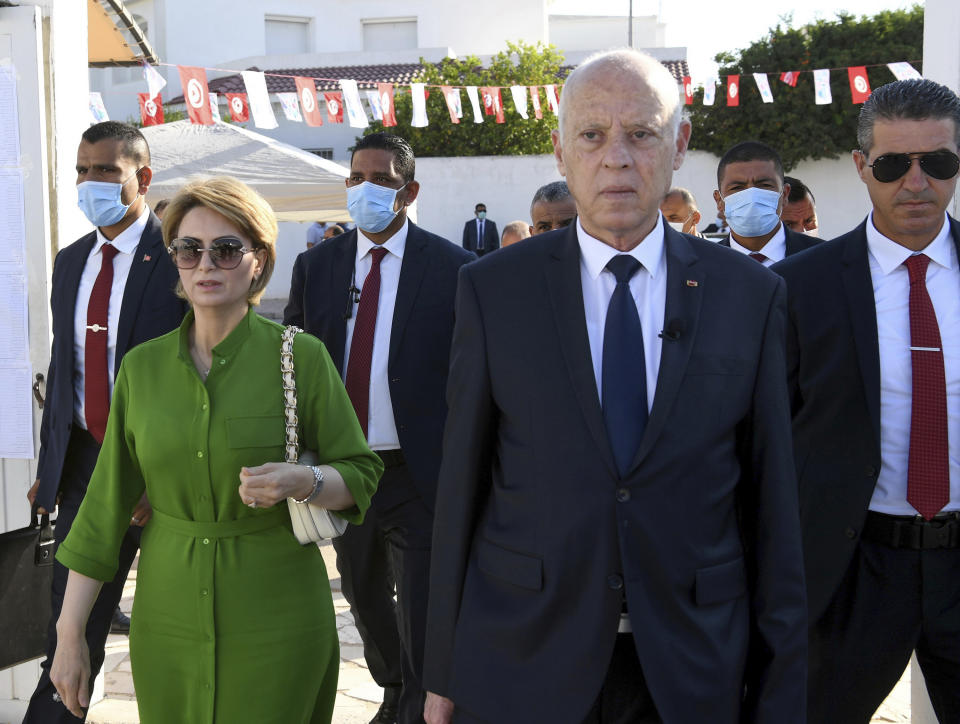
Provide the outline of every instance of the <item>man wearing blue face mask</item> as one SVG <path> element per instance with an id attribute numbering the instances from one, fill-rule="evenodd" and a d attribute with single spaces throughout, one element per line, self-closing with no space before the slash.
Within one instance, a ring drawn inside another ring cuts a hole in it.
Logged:
<path id="1" fill-rule="evenodd" d="M 41 511 L 57 510 L 56 541 L 62 541 L 68 533 L 82 501 L 103 440 L 113 381 L 125 353 L 135 345 L 178 327 L 186 311 L 186 304 L 173 294 L 178 275 L 164 248 L 160 222 L 144 200 L 152 178 L 149 148 L 140 131 L 126 124 L 109 121 L 90 126 L 82 135 L 76 162 L 78 203 L 95 230 L 59 251 L 53 268 L 51 305 L 53 340 L 43 413 L 37 478 L 27 497 Z M 87 622 L 86 639 L 90 654 L 92 678 L 96 676 L 104 658 L 104 647 L 129 569 L 139 545 L 140 532 L 152 513 L 145 496 L 131 513 L 131 525 L 122 541 L 116 577 L 102 588 Z M 47 657 L 24 721 L 29 724 L 43 724 L 80 721 L 62 705 L 48 676 L 56 647 L 56 624 L 62 604 L 68 570 L 54 561 Z"/>
<path id="2" fill-rule="evenodd" d="M 362 138 L 353 152 L 347 186 L 348 209 L 357 227 L 301 254 L 295 263 L 284 323 L 298 326 L 323 340 L 344 381 L 370 447 L 381 456 L 386 468 L 362 526 L 350 526 L 343 536 L 334 540 L 342 586 L 364 643 L 364 654 L 372 677 L 384 690 L 384 703 L 373 722 L 420 722 L 423 706 L 422 669 L 433 514 L 446 411 L 445 390 L 454 320 L 454 299 L 459 268 L 477 257 L 447 240 L 419 228 L 407 219 L 406 209 L 419 195 L 412 147 L 401 137 L 377 132 Z"/>
<path id="3" fill-rule="evenodd" d="M 789 185 L 785 184 L 783 166 L 778 153 L 768 145 L 755 141 L 746 141 L 731 148 L 723 156 L 718 167 L 718 189 L 713 191 L 718 213 L 726 219 L 730 229 L 730 235 L 718 243 L 745 254 L 766 266 L 770 266 L 788 256 L 808 248 L 819 240 L 793 231 L 782 224 L 780 217 L 790 189 Z"/>

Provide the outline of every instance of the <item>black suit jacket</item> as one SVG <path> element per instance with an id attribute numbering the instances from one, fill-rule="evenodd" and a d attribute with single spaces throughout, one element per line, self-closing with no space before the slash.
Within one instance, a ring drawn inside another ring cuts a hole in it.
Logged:
<path id="1" fill-rule="evenodd" d="M 880 431 L 880 367 L 875 298 L 869 264 L 865 222 L 852 231 L 796 257 L 783 260 L 772 268 L 786 280 L 788 291 L 787 361 L 793 420 L 795 456 L 798 473 L 810 622 L 820 618 L 836 591 L 857 546 L 881 466 Z M 950 218 L 951 234 L 960 254 L 960 224 Z"/>
<path id="2" fill-rule="evenodd" d="M 446 411 L 445 392 L 454 319 L 454 301 L 458 269 L 476 256 L 408 221 L 409 226 L 400 275 L 391 330 L 388 363 L 389 385 L 394 416 L 401 447 L 420 496 L 429 508 L 433 509 Z M 346 339 L 346 320 L 344 314 L 348 307 L 348 293 L 355 265 L 358 231 L 354 229 L 300 254 L 294 264 L 289 301 L 284 312 L 284 323 L 298 326 L 322 340 L 342 376 Z M 358 279 L 355 284 L 360 288 L 364 280 Z"/>
<path id="3" fill-rule="evenodd" d="M 39 481 L 37 503 L 49 510 L 53 510 L 63 468 L 74 417 L 74 321 L 76 300 L 80 279 L 88 256 L 96 241 L 96 230 L 58 251 L 53 268 L 51 301 L 53 341 L 46 383 L 46 397 L 42 417 L 38 475 Z M 137 344 L 168 332 L 179 325 L 188 307 L 173 293 L 179 275 L 164 247 L 159 219 L 152 212 L 136 249 L 121 303 L 114 369 L 116 375 L 124 355 Z"/>
<path id="4" fill-rule="evenodd" d="M 677 339 L 665 339 L 652 412 L 631 472 L 621 480 L 607 437 L 588 345 L 576 225 L 526 240 L 461 269 L 448 395 L 449 411 L 435 519 L 424 684 L 486 722 L 581 721 L 599 692 L 613 650 L 623 598 L 628 602 L 638 654 L 659 713 L 665 722 L 805 722 L 806 623 L 799 529 L 784 363 L 785 294 L 782 281 L 762 266 L 711 243 L 664 228 L 667 264 L 666 327 L 679 331 Z"/>
<path id="5" fill-rule="evenodd" d="M 484 248 L 480 250 L 477 249 L 477 219 L 475 218 L 465 222 L 462 239 L 462 244 L 463 248 L 476 253 L 481 256 L 500 247 L 500 236 L 495 222 L 489 219 L 484 220 Z"/>
<path id="6" fill-rule="evenodd" d="M 793 231 L 784 225 L 784 229 L 786 240 L 786 256 L 791 256 L 814 246 L 821 241 L 819 238 Z M 717 242 L 715 242 L 723 246 L 730 247 L 730 234 Z"/>

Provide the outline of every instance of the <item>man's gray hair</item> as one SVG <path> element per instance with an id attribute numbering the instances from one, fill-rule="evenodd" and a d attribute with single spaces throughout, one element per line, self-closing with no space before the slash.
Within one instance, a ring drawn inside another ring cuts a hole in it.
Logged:
<path id="1" fill-rule="evenodd" d="M 569 101 L 564 102 L 570 95 L 580 76 L 587 72 L 593 65 L 613 65 L 619 70 L 645 70 L 645 81 L 652 87 L 660 91 L 662 99 L 669 109 L 673 102 L 668 126 L 675 134 L 683 119 L 679 85 L 668 69 L 659 61 L 647 53 L 631 48 L 621 48 L 596 53 L 585 59 L 566 79 L 559 103 L 558 122 L 558 133 L 562 139 L 564 122 Z"/>
<path id="2" fill-rule="evenodd" d="M 860 112 L 857 127 L 857 140 L 861 151 L 868 155 L 873 145 L 873 128 L 877 121 L 944 119 L 953 119 L 956 145 L 960 146 L 960 98 L 948 87 L 927 79 L 910 79 L 892 82 L 875 89 L 863 105 Z"/>
<path id="3" fill-rule="evenodd" d="M 555 181 L 542 186 L 536 191 L 531 203 L 531 218 L 532 214 L 533 206 L 539 202 L 552 203 L 564 200 L 572 196 L 565 181 Z"/>
<path id="4" fill-rule="evenodd" d="M 668 198 L 672 196 L 680 196 L 683 203 L 695 210 L 699 210 L 693 194 L 688 189 L 681 187 L 673 187 L 665 194 L 664 199 Z"/>

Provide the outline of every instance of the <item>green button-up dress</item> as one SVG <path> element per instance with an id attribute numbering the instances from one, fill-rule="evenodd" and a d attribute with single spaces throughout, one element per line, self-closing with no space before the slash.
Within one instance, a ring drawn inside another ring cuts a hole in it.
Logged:
<path id="1" fill-rule="evenodd" d="M 67 567 L 104 582 L 115 575 L 120 542 L 134 506 L 145 489 L 156 513 L 143 532 L 130 639 L 133 674 L 142 724 L 180 722 L 262 723 L 330 722 L 335 697 L 339 655 L 335 619 L 327 574 L 319 548 L 297 544 L 284 503 L 265 510 L 245 507 L 238 493 L 240 467 L 284 461 L 284 412 L 280 366 L 281 327 L 251 312 L 213 351 L 213 367 L 204 383 L 189 354 L 188 333 L 194 315 L 188 314 L 179 330 L 138 346 L 125 356 L 117 377 L 105 440 L 78 517 L 56 556 Z M 357 505 L 340 513 L 351 522 L 360 523 L 382 471 L 382 461 L 369 450 L 345 389 L 321 341 L 301 333 L 294 343 L 301 445 L 319 451 L 320 460 L 339 470 Z"/>

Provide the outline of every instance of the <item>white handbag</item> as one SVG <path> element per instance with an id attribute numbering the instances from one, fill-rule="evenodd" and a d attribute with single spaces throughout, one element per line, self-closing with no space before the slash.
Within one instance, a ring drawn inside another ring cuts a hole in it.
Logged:
<path id="1" fill-rule="evenodd" d="M 310 466 L 317 465 L 319 461 L 318 454 L 310 450 L 300 451 L 298 435 L 297 395 L 293 354 L 293 341 L 296 334 L 303 331 L 295 326 L 287 326 L 283 334 L 281 349 L 281 368 L 285 403 L 286 451 L 286 462 Z M 317 505 L 310 503 L 299 503 L 291 496 L 287 500 L 293 531 L 299 543 L 303 545 L 337 537 L 345 531 L 348 524 L 346 520 Z"/>

